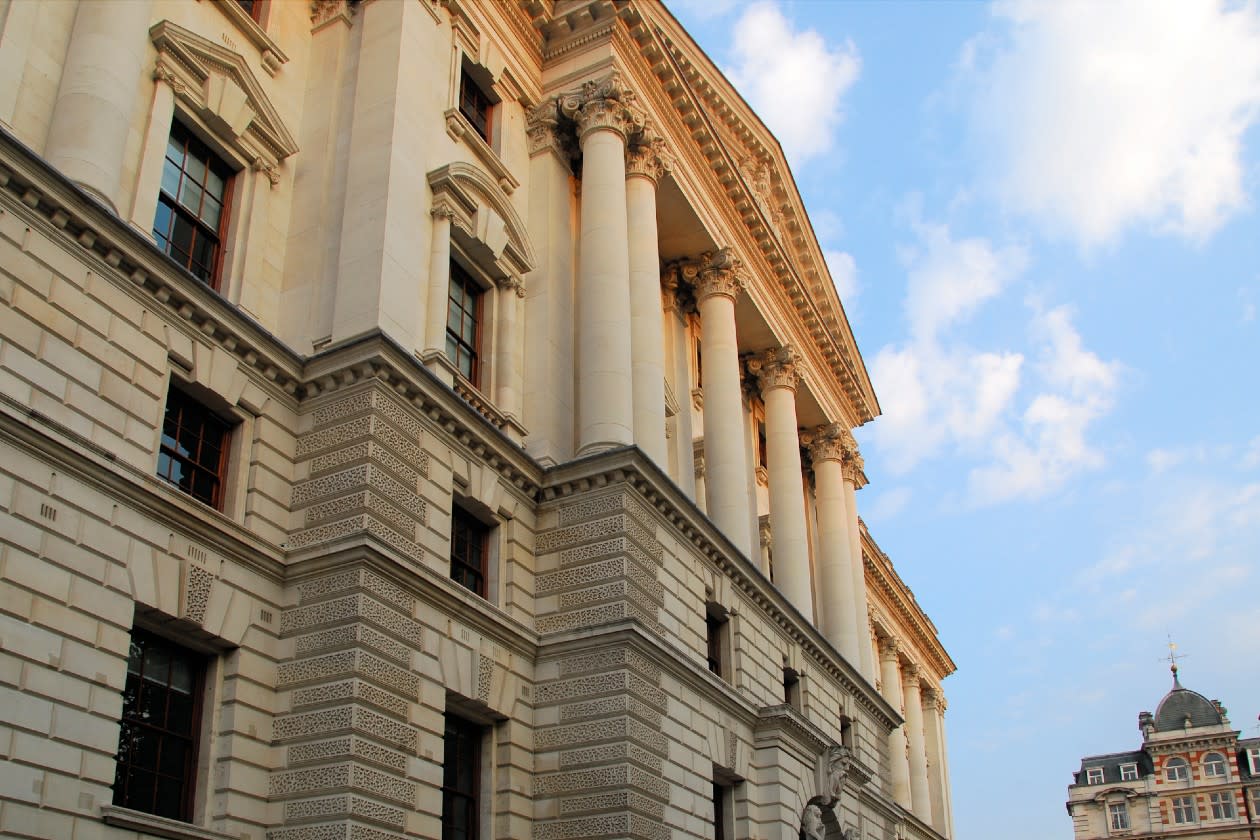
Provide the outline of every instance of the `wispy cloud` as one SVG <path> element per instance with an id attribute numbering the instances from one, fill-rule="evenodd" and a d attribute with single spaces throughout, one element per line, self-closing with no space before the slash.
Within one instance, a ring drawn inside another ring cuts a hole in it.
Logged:
<path id="1" fill-rule="evenodd" d="M 987 167 L 994 175 L 994 185 L 1006 203 L 1087 246 L 1105 244 L 1136 225 L 1200 240 L 1205 239 L 1247 203 L 1241 154 L 1244 133 L 1260 119 L 1260 11 L 1254 2 L 1226 3 L 1213 0 L 1114 0 L 1102 3 L 1067 0 L 1011 0 L 994 4 L 995 28 L 970 42 L 959 59 L 965 79 L 975 83 L 975 115 Z"/>
<path id="2" fill-rule="evenodd" d="M 846 252 L 837 250 L 826 250 L 823 255 L 838 294 L 850 317 L 853 318 L 853 305 L 861 291 L 856 263 L 852 255 Z"/>
<path id="3" fill-rule="evenodd" d="M 903 252 L 908 278 L 904 310 L 910 337 L 903 343 L 884 346 L 874 357 L 871 370 L 885 413 L 871 434 L 894 472 L 905 473 L 923 460 L 944 454 L 961 455 L 973 463 L 968 476 L 968 503 L 982 505 L 1042 496 L 1079 471 L 1099 467 L 1104 457 L 1087 439 L 1088 428 L 1111 409 L 1120 369 L 1085 348 L 1067 306 L 1044 310 L 1034 305 L 1028 327 L 1026 348 L 975 348 L 961 337 L 986 305 L 1001 296 L 1024 270 L 1028 259 L 1020 247 L 995 245 L 989 238 L 957 238 L 948 226 L 915 220 L 911 223 L 918 240 Z"/>
<path id="4" fill-rule="evenodd" d="M 731 66 L 723 68 L 727 76 L 780 141 L 792 167 L 832 149 L 843 114 L 842 101 L 844 95 L 860 76 L 861 61 L 857 47 L 850 41 L 831 45 L 817 30 L 797 29 L 776 2 L 757 2 L 746 7 L 732 29 Z"/>

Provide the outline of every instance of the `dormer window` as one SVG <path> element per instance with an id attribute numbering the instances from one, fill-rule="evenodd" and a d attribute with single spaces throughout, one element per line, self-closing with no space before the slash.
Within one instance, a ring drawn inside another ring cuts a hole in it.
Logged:
<path id="1" fill-rule="evenodd" d="M 494 104 L 492 99 L 468 70 L 464 68 L 461 73 L 459 101 L 459 111 L 468 121 L 481 138 L 489 143 L 491 128 L 491 115 Z"/>
<path id="2" fill-rule="evenodd" d="M 1126 763 L 1120 765 L 1120 775 L 1121 781 L 1136 781 L 1139 777 L 1138 771 L 1136 763 Z"/>
<path id="3" fill-rule="evenodd" d="M 1102 767 L 1094 767 L 1092 768 L 1088 768 L 1086 772 L 1086 784 L 1091 785 L 1102 784 L 1104 780 L 1104 772 Z"/>

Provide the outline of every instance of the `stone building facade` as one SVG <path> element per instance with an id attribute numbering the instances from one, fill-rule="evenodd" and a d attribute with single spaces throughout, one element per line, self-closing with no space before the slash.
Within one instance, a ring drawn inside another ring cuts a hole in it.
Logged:
<path id="1" fill-rule="evenodd" d="M 878 416 L 876 396 L 777 142 L 662 5 L 648 0 L 0 0 L 0 835 L 33 838 L 302 840 L 416 838 L 939 838 L 952 836 L 942 680 L 955 669 L 932 625 L 858 516 L 856 498 L 867 477 L 851 429 Z"/>
<path id="2" fill-rule="evenodd" d="M 1217 840 L 1253 840 L 1260 829 L 1260 738 L 1239 738 L 1219 700 L 1210 700 L 1180 684 L 1174 663 L 1172 690 L 1160 701 L 1155 713 L 1141 712 L 1137 718 L 1143 741 L 1138 750 L 1085 757 L 1068 790 L 1067 808 L 1077 840 L 1117 837 L 1150 838 L 1158 837 L 1213 838 Z"/>

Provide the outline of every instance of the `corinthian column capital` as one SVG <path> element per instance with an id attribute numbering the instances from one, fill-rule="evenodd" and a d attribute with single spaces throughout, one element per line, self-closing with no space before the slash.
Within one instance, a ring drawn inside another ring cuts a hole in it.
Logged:
<path id="1" fill-rule="evenodd" d="M 558 100 L 554 97 L 542 102 L 528 113 L 526 127 L 529 144 L 529 153 L 531 157 L 546 151 L 551 151 L 563 160 L 570 160 L 577 156 L 572 139 L 572 133 L 561 125 L 561 117 Z"/>
<path id="2" fill-rule="evenodd" d="M 614 131 L 622 136 L 623 140 L 644 128 L 644 117 L 634 103 L 635 95 L 626 88 L 619 73 L 614 71 L 601 79 L 586 82 L 577 90 L 561 95 L 558 100 L 558 109 L 561 114 L 577 123 L 579 139 L 584 139 L 589 132 L 602 129 Z"/>
<path id="3" fill-rule="evenodd" d="M 697 302 L 716 295 L 725 296 L 735 301 L 743 288 L 743 280 L 739 273 L 743 263 L 735 256 L 730 248 L 722 248 L 715 252 L 706 253 L 702 257 L 694 287 Z"/>
<path id="4" fill-rule="evenodd" d="M 816 463 L 827 461 L 843 462 L 845 450 L 840 434 L 842 427 L 838 424 L 832 423 L 818 426 L 808 431 L 802 435 L 802 441 L 808 448 L 811 462 Z"/>
<path id="5" fill-rule="evenodd" d="M 763 393 L 775 388 L 787 388 L 794 391 L 801 380 L 801 376 L 797 368 L 798 356 L 794 348 L 789 345 L 783 347 L 770 349 L 757 354 L 748 359 L 747 366 L 750 373 L 756 377 Z"/>
<path id="6" fill-rule="evenodd" d="M 840 433 L 841 446 L 844 452 L 843 468 L 845 480 L 852 482 L 857 488 L 865 485 L 864 466 L 864 460 L 860 454 L 857 442 L 850 431 L 843 428 Z"/>
<path id="7" fill-rule="evenodd" d="M 899 644 L 895 638 L 889 637 L 881 637 L 879 640 L 879 652 L 881 661 L 897 661 L 899 649 Z"/>
<path id="8" fill-rule="evenodd" d="M 920 688 L 921 680 L 922 671 L 920 666 L 914 663 L 907 663 L 902 667 L 903 681 L 908 687 Z"/>
<path id="9" fill-rule="evenodd" d="M 664 139 L 646 130 L 642 133 L 642 139 L 628 147 L 626 155 L 626 177 L 643 177 L 657 184 L 662 176 L 672 170 L 673 162 L 672 156 L 666 151 Z"/>

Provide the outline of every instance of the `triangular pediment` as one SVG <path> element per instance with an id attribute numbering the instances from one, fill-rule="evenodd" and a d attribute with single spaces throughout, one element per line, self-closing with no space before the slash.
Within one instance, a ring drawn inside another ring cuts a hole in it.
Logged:
<path id="1" fill-rule="evenodd" d="M 159 52 L 157 75 L 170 83 L 179 98 L 243 158 L 251 162 L 259 158 L 270 164 L 278 163 L 298 150 L 294 137 L 285 125 L 242 55 L 164 19 L 150 29 L 151 40 Z"/>

